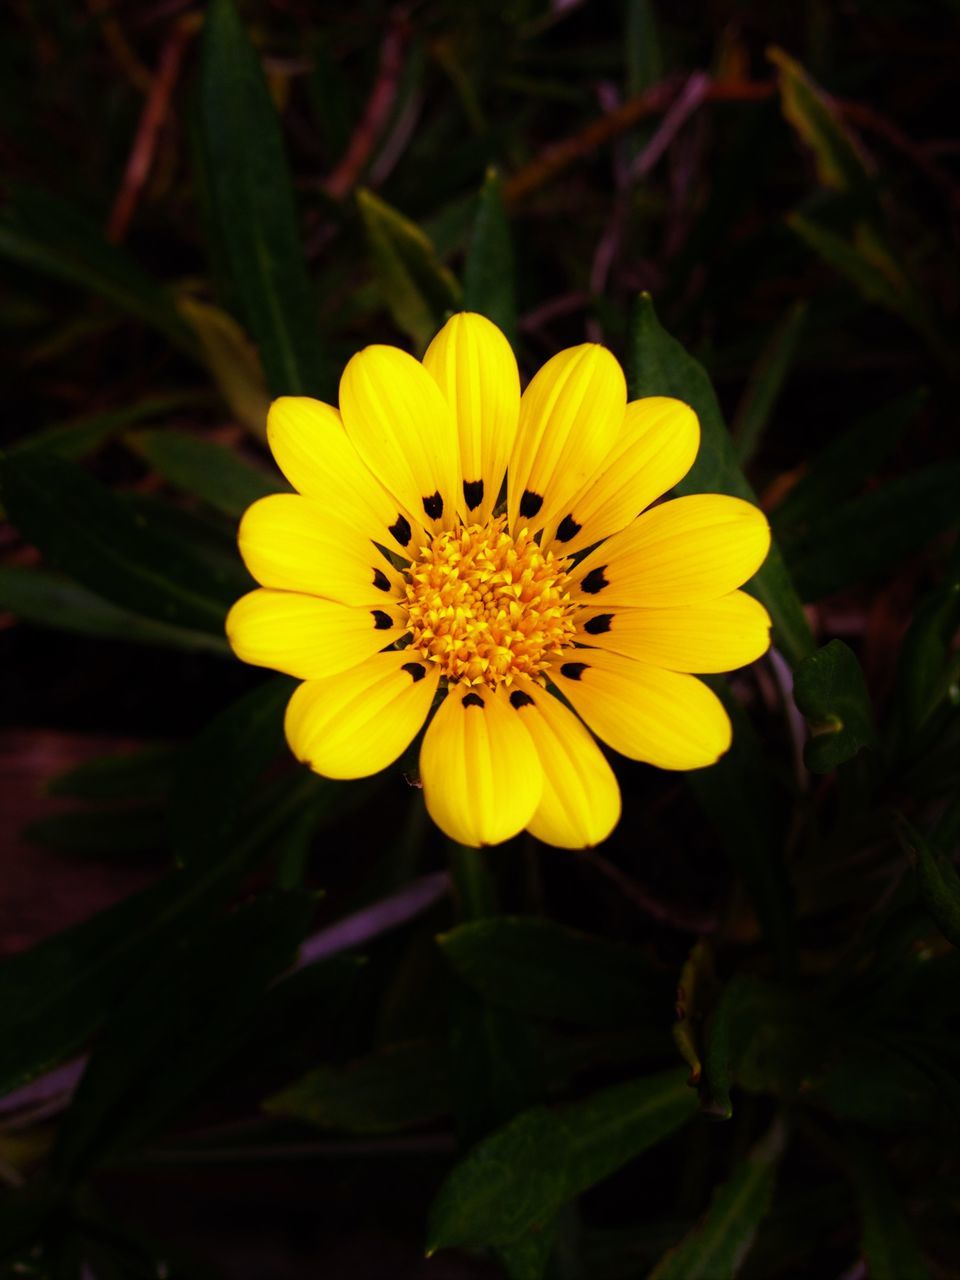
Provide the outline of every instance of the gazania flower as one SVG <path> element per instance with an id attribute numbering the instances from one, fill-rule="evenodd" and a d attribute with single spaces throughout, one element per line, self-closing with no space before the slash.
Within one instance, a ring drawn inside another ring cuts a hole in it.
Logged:
<path id="1" fill-rule="evenodd" d="M 699 447 L 699 423 L 688 405 L 658 396 L 628 403 L 623 372 L 609 351 L 592 343 L 563 351 L 544 364 L 521 396 L 516 360 L 502 332 L 478 314 L 458 314 L 435 337 L 421 363 L 398 348 L 372 345 L 350 359 L 340 383 L 340 410 L 307 398 L 281 397 L 270 409 L 267 434 L 275 459 L 296 492 L 266 496 L 245 512 L 238 537 L 243 560 L 261 587 L 239 600 L 228 615 L 227 635 L 239 658 L 301 678 L 287 709 L 285 731 L 293 753 L 320 774 L 341 779 L 372 775 L 398 759 L 428 720 L 419 756 L 426 807 L 442 831 L 466 845 L 494 844 L 525 829 L 554 846 L 584 847 L 603 841 L 618 821 L 621 803 L 616 778 L 592 733 L 627 757 L 677 771 L 712 765 L 730 744 L 731 726 L 720 701 L 693 673 L 728 671 L 756 659 L 769 646 L 769 619 L 761 604 L 737 589 L 760 567 L 769 546 L 768 525 L 758 508 L 716 493 L 683 497 L 650 507 L 688 472 Z"/>

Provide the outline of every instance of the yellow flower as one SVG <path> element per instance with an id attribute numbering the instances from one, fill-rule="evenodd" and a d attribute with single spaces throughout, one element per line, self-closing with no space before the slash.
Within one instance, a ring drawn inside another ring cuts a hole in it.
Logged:
<path id="1" fill-rule="evenodd" d="M 737 588 L 757 570 L 769 549 L 769 529 L 761 511 L 741 499 L 715 494 L 687 496 L 646 509 L 685 475 L 698 452 L 699 428 L 695 414 L 682 402 L 656 396 L 628 404 L 623 372 L 609 351 L 591 343 L 563 351 L 547 362 L 521 396 L 516 360 L 502 332 L 478 314 L 458 314 L 436 336 L 422 362 L 391 346 L 370 346 L 349 360 L 340 384 L 340 411 L 309 398 L 281 397 L 270 409 L 267 433 L 275 459 L 297 493 L 267 496 L 245 512 L 238 535 L 242 557 L 260 587 L 237 602 L 227 619 L 227 637 L 240 659 L 300 678 L 286 713 L 286 736 L 294 754 L 323 776 L 352 779 L 381 771 L 407 748 L 444 692 L 422 740 L 420 767 L 427 809 L 443 832 L 466 845 L 496 844 L 525 829 L 554 846 L 585 847 L 606 839 L 620 816 L 620 795 L 614 774 L 589 730 L 627 757 L 669 769 L 692 769 L 714 763 L 730 744 L 731 726 L 720 701 L 693 673 L 728 671 L 758 658 L 768 647 L 770 619 L 761 605 Z"/>

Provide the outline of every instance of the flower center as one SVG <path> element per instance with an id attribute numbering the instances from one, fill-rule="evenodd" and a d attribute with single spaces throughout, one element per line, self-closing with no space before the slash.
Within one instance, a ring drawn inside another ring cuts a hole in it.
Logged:
<path id="1" fill-rule="evenodd" d="M 524 528 L 515 538 L 505 532 L 506 518 L 501 515 L 484 524 L 462 525 L 433 537 L 406 572 L 406 608 L 415 650 L 440 666 L 448 680 L 487 685 L 510 684 L 519 675 L 537 679 L 572 641 L 575 628 L 572 616 L 578 606 L 569 599 L 566 562 L 541 549 Z"/>

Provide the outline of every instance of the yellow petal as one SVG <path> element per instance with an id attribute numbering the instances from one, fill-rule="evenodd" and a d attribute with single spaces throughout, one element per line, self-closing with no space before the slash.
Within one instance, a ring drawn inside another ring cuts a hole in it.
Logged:
<path id="1" fill-rule="evenodd" d="M 614 773 L 594 739 L 579 720 L 552 694 L 532 682 L 524 682 L 509 692 L 509 699 L 534 742 L 543 770 L 543 792 L 537 809 L 527 826 L 530 832 L 545 843 L 566 848 L 594 847 L 608 837 L 619 819 L 621 808 L 619 787 Z"/>
<path id="2" fill-rule="evenodd" d="M 312 679 L 334 675 L 355 666 L 400 638 L 406 632 L 397 608 L 360 608 L 291 592 L 258 589 L 237 600 L 226 619 L 226 633 L 235 654 L 244 662 L 277 670 L 301 679 Z"/>
<path id="3" fill-rule="evenodd" d="M 600 345 L 586 344 L 558 353 L 538 371 L 522 396 L 518 431 L 508 470 L 508 512 L 512 529 L 525 525 L 533 531 L 566 513 L 572 498 L 592 477 L 621 432 L 626 406 L 626 387 L 623 372 L 613 355 Z"/>
<path id="4" fill-rule="evenodd" d="M 267 437 L 278 467 L 298 492 L 325 504 L 346 522 L 355 525 L 378 542 L 410 558 L 425 539 L 422 528 L 399 510 L 396 502 L 369 470 L 346 435 L 338 410 L 320 401 L 305 397 L 284 396 L 272 402 L 267 419 Z"/>
<path id="5" fill-rule="evenodd" d="M 573 575 L 573 597 L 599 609 L 615 605 L 638 607 L 672 606 L 719 598 L 745 582 L 761 566 L 771 543 L 767 521 L 760 509 L 740 499 L 720 494 L 698 494 L 671 500 L 644 513 L 627 528 L 606 541 L 577 565 Z"/>
<path id="6" fill-rule="evenodd" d="M 627 404 L 622 430 L 597 472 L 573 498 L 566 510 L 547 526 L 544 545 L 556 538 L 558 553 L 570 554 L 595 543 L 624 528 L 649 505 L 679 482 L 692 466 L 699 447 L 700 434 L 698 420 L 692 409 L 681 401 L 664 397 L 650 397 Z"/>
<path id="7" fill-rule="evenodd" d="M 407 515 L 431 529 L 452 527 L 460 495 L 460 474 L 456 426 L 449 406 L 436 382 L 420 362 L 398 348 L 376 345 L 367 347 L 349 360 L 340 382 L 340 405 L 345 431 L 368 468 L 403 507 Z"/>
<path id="8" fill-rule="evenodd" d="M 577 616 L 576 642 L 619 653 L 642 662 L 675 671 L 705 673 L 731 671 L 749 664 L 764 654 L 769 647 L 771 621 L 764 607 L 746 592 L 736 591 L 717 599 L 695 604 L 660 608 L 616 609 L 610 612 L 590 608 Z"/>
<path id="9" fill-rule="evenodd" d="M 483 522 L 490 516 L 496 504 L 516 434 L 520 407 L 520 385 L 516 360 L 507 339 L 493 323 L 476 313 L 462 313 L 452 316 L 429 345 L 422 362 L 436 380 L 454 416 L 458 434 L 463 484 L 459 509 L 468 522 Z"/>
<path id="10" fill-rule="evenodd" d="M 549 671 L 562 693 L 597 736 L 625 756 L 666 769 L 687 770 L 711 765 L 730 747 L 731 726 L 720 700 L 697 677 L 656 668 L 619 655 L 599 650 L 576 650 L 577 658 Z"/>
<path id="11" fill-rule="evenodd" d="M 517 711 L 510 705 L 505 688 L 492 692 L 484 686 L 453 685 L 428 727 L 421 750 L 420 765 L 427 809 L 436 824 L 452 839 L 471 846 L 496 844 L 513 837 L 527 825 L 537 808 L 543 789 L 543 771 L 535 746 Z"/>
<path id="12" fill-rule="evenodd" d="M 375 774 L 396 760 L 417 734 L 428 713 L 439 682 L 439 668 L 421 663 L 405 649 L 378 653 L 340 675 L 307 681 L 298 687 L 288 705 L 285 720 L 286 737 L 293 754 L 317 773 L 342 780 Z"/>
<path id="13" fill-rule="evenodd" d="M 301 592 L 357 606 L 381 607 L 400 591 L 400 578 L 370 540 L 337 518 L 329 509 L 314 500 L 296 494 L 273 494 L 257 501 L 244 513 L 237 537 L 242 557 L 251 575 L 263 586 L 279 590 Z"/>

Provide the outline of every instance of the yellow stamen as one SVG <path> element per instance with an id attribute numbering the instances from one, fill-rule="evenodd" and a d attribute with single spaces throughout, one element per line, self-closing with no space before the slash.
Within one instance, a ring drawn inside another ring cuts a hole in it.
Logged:
<path id="1" fill-rule="evenodd" d="M 572 641 L 575 628 L 572 616 L 578 606 L 570 600 L 566 562 L 541 549 L 524 528 L 514 538 L 506 532 L 506 517 L 497 517 L 484 524 L 471 524 L 440 533 L 423 547 L 405 575 L 407 621 L 413 634 L 413 646 L 424 658 L 439 664 L 447 679 L 472 684 L 509 685 L 520 675 L 542 680 L 542 674 Z"/>

